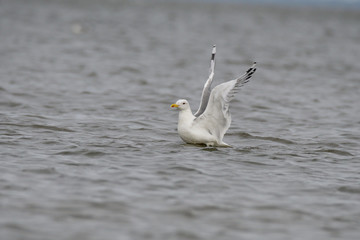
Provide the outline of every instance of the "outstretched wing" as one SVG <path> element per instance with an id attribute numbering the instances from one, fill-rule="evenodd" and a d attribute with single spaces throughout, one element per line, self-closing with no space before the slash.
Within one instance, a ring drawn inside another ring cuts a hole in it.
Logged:
<path id="1" fill-rule="evenodd" d="M 206 109 L 201 116 L 200 116 L 195 120 L 196 124 L 200 124 L 203 127 L 207 129 L 210 133 L 214 135 L 221 141 L 224 135 L 228 129 L 230 125 L 231 121 L 231 115 L 229 111 L 229 102 L 233 99 L 234 95 L 238 92 L 239 88 L 249 81 L 253 74 L 256 70 L 256 62 L 243 75 L 238 78 L 221 84 L 215 87 L 211 92 L 209 99 L 208 105 Z"/>
<path id="2" fill-rule="evenodd" d="M 216 47 L 214 44 L 212 51 L 211 59 L 210 64 L 209 77 L 204 86 L 202 94 L 199 108 L 195 114 L 193 115 L 196 117 L 200 116 L 205 110 L 207 106 L 209 99 L 211 91 L 211 86 L 213 79 L 214 75 L 215 61 Z"/>

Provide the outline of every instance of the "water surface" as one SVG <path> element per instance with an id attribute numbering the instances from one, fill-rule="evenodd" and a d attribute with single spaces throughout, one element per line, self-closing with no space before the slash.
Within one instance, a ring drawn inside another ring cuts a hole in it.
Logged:
<path id="1" fill-rule="evenodd" d="M 346 10 L 295 9 L 243 5 L 182 3 L 168 4 L 105 1 L 100 3 L 79 0 L 75 2 L 35 1 L 4 1 L 0 3 L 0 211 L 0 239 L 277 239 L 358 239 L 360 220 L 360 149 L 360 84 L 359 76 L 360 42 L 359 13 Z M 187 98 L 195 111 L 198 105 L 203 83 L 207 78 L 211 48 L 215 42 L 218 50 L 214 84 L 218 84 L 242 74 L 254 61 L 258 61 L 258 70 L 251 81 L 239 93 L 231 104 L 232 124 L 224 140 L 233 148 L 208 148 L 184 144 L 176 134 L 177 113 L 168 107 L 179 98 Z"/>

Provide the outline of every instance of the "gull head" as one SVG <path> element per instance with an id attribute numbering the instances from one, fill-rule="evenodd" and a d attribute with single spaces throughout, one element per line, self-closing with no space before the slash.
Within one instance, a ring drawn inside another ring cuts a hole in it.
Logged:
<path id="1" fill-rule="evenodd" d="M 176 108 L 180 110 L 185 110 L 190 108 L 189 105 L 188 101 L 184 99 L 179 99 L 176 103 L 171 105 L 171 108 Z"/>

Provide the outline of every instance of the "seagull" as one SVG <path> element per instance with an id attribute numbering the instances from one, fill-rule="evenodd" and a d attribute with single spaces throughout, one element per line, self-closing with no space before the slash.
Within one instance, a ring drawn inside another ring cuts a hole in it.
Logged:
<path id="1" fill-rule="evenodd" d="M 213 45 L 210 64 L 210 73 L 208 78 L 204 85 L 199 108 L 194 115 L 192 112 L 189 103 L 186 99 L 179 99 L 176 103 L 171 105 L 171 108 L 179 109 L 179 116 L 177 129 L 181 139 L 185 142 L 191 144 L 204 144 L 208 147 L 213 147 L 217 146 L 222 147 L 231 147 L 228 143 L 223 142 L 223 138 L 231 123 L 231 115 L 229 111 L 229 105 L 234 96 L 243 85 L 248 82 L 256 70 L 256 62 L 241 76 L 235 79 L 220 84 L 211 90 L 211 86 L 214 76 L 216 45 Z"/>

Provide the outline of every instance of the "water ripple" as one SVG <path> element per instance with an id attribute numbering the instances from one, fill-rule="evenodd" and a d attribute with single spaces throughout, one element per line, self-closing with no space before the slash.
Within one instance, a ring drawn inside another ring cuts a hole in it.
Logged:
<path id="1" fill-rule="evenodd" d="M 36 168 L 24 169 L 21 171 L 26 172 L 41 174 L 48 174 L 53 175 L 51 174 L 56 174 L 58 173 L 55 168 L 49 167 L 51 168 Z"/>
<path id="2" fill-rule="evenodd" d="M 1 1 L 0 13 L 1 31 L 0 58 L 0 197 L 0 239 L 218 239 L 313 239 L 326 240 L 359 238 L 359 160 L 360 153 L 359 114 L 359 28 L 360 16 L 357 11 L 290 8 L 229 4 L 219 0 L 220 4 L 179 0 L 175 5 L 143 0 L 135 1 L 50 1 L 35 0 L 31 1 Z M 195 111 L 207 75 L 211 46 L 216 43 L 218 48 L 216 75 L 214 85 L 238 76 L 253 61 L 259 61 L 258 70 L 252 79 L 236 96 L 231 104 L 232 124 L 225 138 L 232 148 L 210 148 L 182 143 L 176 129 L 178 114 L 168 106 L 179 98 L 187 98 Z"/>

